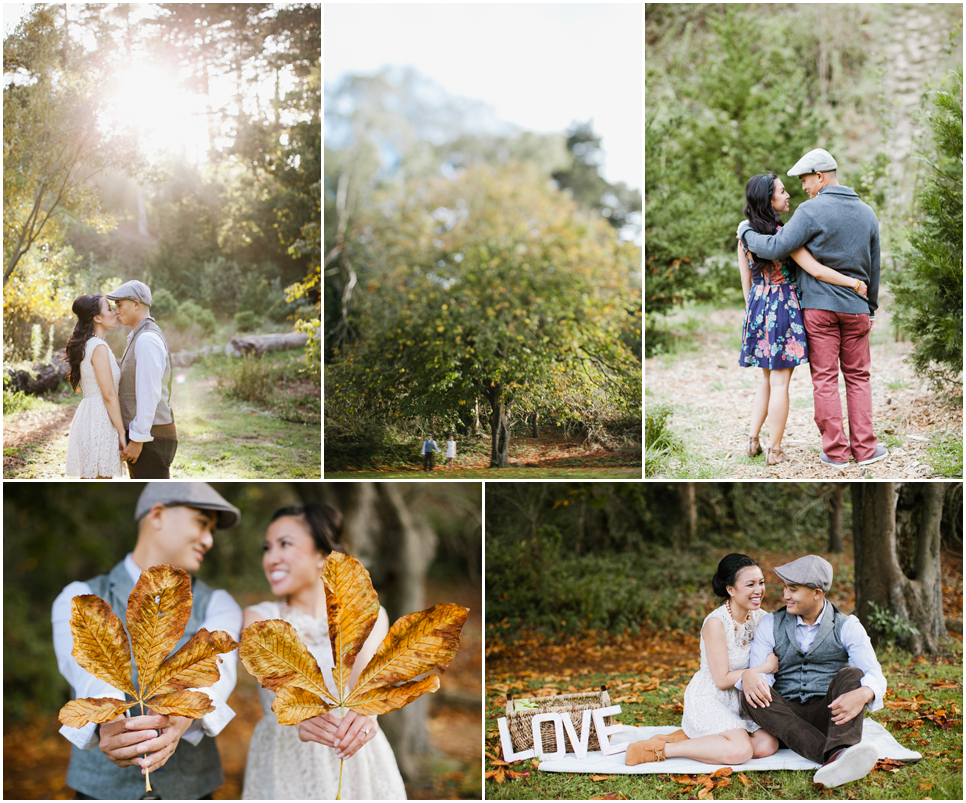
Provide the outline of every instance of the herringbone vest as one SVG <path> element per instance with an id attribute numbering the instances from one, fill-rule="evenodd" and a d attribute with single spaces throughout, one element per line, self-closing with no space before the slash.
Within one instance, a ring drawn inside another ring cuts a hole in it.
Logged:
<path id="1" fill-rule="evenodd" d="M 127 428 L 135 417 L 137 412 L 136 387 L 136 366 L 135 345 L 138 338 L 147 331 L 157 334 L 165 344 L 166 352 L 166 362 L 162 378 L 161 398 L 156 409 L 152 425 L 167 424 L 173 423 L 173 416 L 170 405 L 172 373 L 170 352 L 163 334 L 153 318 L 148 317 L 135 327 L 123 353 L 120 364 L 120 376 L 118 390 L 118 395 L 123 423 Z"/>
<path id="2" fill-rule="evenodd" d="M 841 630 L 847 617 L 829 602 L 829 608 L 807 653 L 802 653 L 794 636 L 798 617 L 788 614 L 784 606 L 773 615 L 775 651 L 779 661 L 779 670 L 775 677 L 774 689 L 785 699 L 796 699 L 803 702 L 812 697 L 825 695 L 835 675 L 839 670 L 848 666 L 848 654 L 841 642 Z"/>

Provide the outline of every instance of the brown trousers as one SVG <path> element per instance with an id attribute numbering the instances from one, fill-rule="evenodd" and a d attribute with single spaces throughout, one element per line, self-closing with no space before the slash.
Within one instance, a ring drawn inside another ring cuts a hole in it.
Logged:
<path id="1" fill-rule="evenodd" d="M 172 423 L 167 425 L 154 425 L 151 430 L 153 441 L 145 442 L 136 463 L 127 463 L 131 479 L 170 479 L 170 467 L 176 454 L 178 443 L 176 425 Z"/>
<path id="2" fill-rule="evenodd" d="M 786 746 L 809 760 L 822 764 L 831 751 L 857 744 L 861 739 L 865 708 L 853 719 L 841 725 L 837 725 L 832 721 L 831 712 L 828 707 L 839 695 L 859 688 L 863 673 L 859 668 L 847 667 L 840 670 L 834 677 L 824 697 L 814 697 L 802 702 L 784 699 L 772 688 L 772 701 L 769 707 L 752 708 L 742 693 L 741 698 L 741 716 L 757 723 L 767 732 L 775 736 Z"/>

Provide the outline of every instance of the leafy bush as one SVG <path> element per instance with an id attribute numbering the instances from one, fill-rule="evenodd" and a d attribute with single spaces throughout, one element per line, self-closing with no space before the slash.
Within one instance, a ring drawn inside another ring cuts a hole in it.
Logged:
<path id="1" fill-rule="evenodd" d="M 327 417 L 325 425 L 324 467 L 326 471 L 341 471 L 353 469 L 400 467 L 419 464 L 419 450 L 414 438 L 401 436 L 396 429 L 373 417 L 360 416 L 355 418 L 336 420 Z"/>
<path id="2" fill-rule="evenodd" d="M 18 390 L 12 390 L 8 388 L 9 380 L 9 376 L 3 375 L 3 414 L 5 415 L 19 412 L 30 408 L 33 399 L 30 395 Z"/>
<path id="3" fill-rule="evenodd" d="M 241 358 L 232 360 L 225 371 L 218 375 L 218 385 L 227 397 L 244 401 L 262 404 L 268 404 L 272 399 L 277 385 L 281 377 L 277 366 L 267 359 L 252 355 L 245 355 Z"/>
<path id="4" fill-rule="evenodd" d="M 250 309 L 235 313 L 234 320 L 236 331 L 240 333 L 256 331 L 261 326 L 264 321 L 262 317 Z"/>
<path id="5" fill-rule="evenodd" d="M 900 252 L 899 263 L 906 267 L 892 284 L 894 296 L 894 320 L 899 330 L 911 336 L 915 346 L 910 359 L 917 373 L 962 398 L 961 376 L 963 361 L 963 206 L 962 161 L 963 151 L 962 68 L 958 68 L 948 86 L 934 93 L 935 113 L 925 115 L 933 134 L 934 151 L 921 154 L 930 171 L 916 192 L 917 222 L 908 235 L 909 248 Z"/>
<path id="6" fill-rule="evenodd" d="M 151 314 L 156 320 L 163 321 L 176 313 L 178 307 L 178 303 L 174 295 L 168 289 L 162 288 L 152 294 Z"/>
<path id="7" fill-rule="evenodd" d="M 203 335 L 210 336 L 216 328 L 216 320 L 211 310 L 205 309 L 190 299 L 182 303 L 171 318 L 171 326 L 185 331 L 195 326 Z"/>

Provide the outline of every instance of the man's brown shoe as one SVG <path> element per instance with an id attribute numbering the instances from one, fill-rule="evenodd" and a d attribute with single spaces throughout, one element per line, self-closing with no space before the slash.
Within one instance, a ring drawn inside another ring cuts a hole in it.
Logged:
<path id="1" fill-rule="evenodd" d="M 633 743 L 629 745 L 625 755 L 625 765 L 630 766 L 642 763 L 655 762 L 661 762 L 666 760 L 664 753 L 665 742 L 655 738 Z"/>

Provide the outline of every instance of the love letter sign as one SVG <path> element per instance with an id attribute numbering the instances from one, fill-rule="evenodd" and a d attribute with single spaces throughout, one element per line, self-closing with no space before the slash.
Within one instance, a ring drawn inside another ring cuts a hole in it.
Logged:
<path id="1" fill-rule="evenodd" d="M 619 704 L 602 708 L 583 710 L 581 730 L 579 738 L 569 714 L 544 713 L 534 716 L 531 722 L 534 748 L 518 752 L 514 752 L 506 717 L 500 717 L 498 721 L 504 761 L 511 762 L 535 757 L 548 760 L 564 759 L 566 755 L 565 731 L 570 741 L 577 759 L 586 759 L 592 719 L 603 755 L 611 755 L 627 751 L 627 744 L 610 745 L 608 737 L 622 730 L 623 726 L 619 722 L 607 727 L 604 723 L 604 718 L 622 712 Z M 556 751 L 549 753 L 544 752 L 540 729 L 543 722 L 554 723 Z"/>

